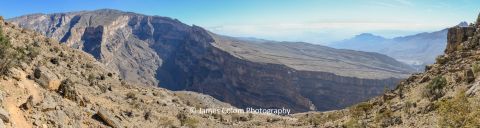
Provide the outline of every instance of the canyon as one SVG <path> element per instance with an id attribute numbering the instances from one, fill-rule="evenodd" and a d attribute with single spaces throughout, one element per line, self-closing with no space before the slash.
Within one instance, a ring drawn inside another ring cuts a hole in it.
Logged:
<path id="1" fill-rule="evenodd" d="M 20 27 L 30 29 L 57 40 L 70 47 L 82 50 L 92 55 L 95 59 L 104 64 L 107 69 L 118 73 L 123 80 L 140 85 L 155 86 L 163 87 L 172 90 L 185 90 L 198 92 L 209 95 L 240 108 L 252 107 L 265 108 L 288 108 L 295 112 L 334 110 L 343 108 L 381 94 L 387 89 L 394 88 L 400 79 L 407 77 L 414 69 L 385 55 L 374 53 L 335 49 L 323 46 L 299 42 L 279 42 L 263 40 L 249 40 L 215 34 L 198 26 L 185 24 L 176 19 L 158 16 L 150 16 L 129 12 L 107 9 L 100 10 L 49 14 L 35 14 L 18 17 L 6 20 Z"/>

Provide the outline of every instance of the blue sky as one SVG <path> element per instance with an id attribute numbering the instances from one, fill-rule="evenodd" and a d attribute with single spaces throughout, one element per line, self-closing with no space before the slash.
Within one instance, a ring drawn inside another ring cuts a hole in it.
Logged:
<path id="1" fill-rule="evenodd" d="M 176 18 L 185 23 L 198 25 L 216 33 L 233 36 L 253 37 L 286 41 L 303 41 L 322 44 L 351 37 L 361 33 L 368 32 L 387 37 L 391 37 L 438 30 L 455 25 L 462 21 L 474 22 L 480 10 L 480 1 L 476 0 L 142 0 L 68 0 L 2 0 L 0 7 L 0 15 L 9 18 L 26 14 L 37 13 L 50 13 L 108 8 L 134 12 L 151 15 L 158 15 Z"/>

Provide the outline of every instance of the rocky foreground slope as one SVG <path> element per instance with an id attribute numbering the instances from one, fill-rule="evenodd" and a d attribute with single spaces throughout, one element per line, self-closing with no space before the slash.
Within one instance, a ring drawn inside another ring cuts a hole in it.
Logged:
<path id="1" fill-rule="evenodd" d="M 15 18 L 8 20 L 21 27 L 31 29 L 58 40 L 66 45 L 89 53 L 108 68 L 118 72 L 121 78 L 127 81 L 144 85 L 157 85 L 172 90 L 188 90 L 207 94 L 241 108 L 250 107 L 273 108 L 283 107 L 292 109 L 296 112 L 302 112 L 312 110 L 324 110 L 339 109 L 383 93 L 385 87 L 392 88 L 400 79 L 405 77 L 413 70 L 406 65 L 384 55 L 372 53 L 336 49 L 303 43 L 255 42 L 217 35 L 209 32 L 200 27 L 186 25 L 175 19 L 157 16 L 149 16 L 133 13 L 104 9 L 103 10 L 50 14 L 41 14 L 29 15 Z"/>
<path id="2" fill-rule="evenodd" d="M 371 99 L 367 102 L 361 103 L 344 110 L 321 113 L 307 113 L 298 116 L 310 121 L 310 123 L 319 127 L 430 127 L 475 128 L 480 127 L 480 26 L 480 16 L 476 23 L 465 27 L 458 26 L 448 29 L 447 47 L 444 54 L 438 57 L 435 64 L 427 66 L 424 73 L 415 74 L 404 80 L 393 90 L 386 93 L 382 96 Z"/>

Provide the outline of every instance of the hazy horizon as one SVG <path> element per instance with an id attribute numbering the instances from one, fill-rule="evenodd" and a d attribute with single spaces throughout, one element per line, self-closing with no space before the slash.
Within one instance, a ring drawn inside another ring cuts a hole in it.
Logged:
<path id="1" fill-rule="evenodd" d="M 219 34 L 237 37 L 250 37 L 280 41 L 299 41 L 320 44 L 324 44 L 349 38 L 362 33 L 370 33 L 388 38 L 426 32 L 436 31 L 453 26 L 463 21 L 474 22 L 480 9 L 474 5 L 480 5 L 480 1 L 468 0 L 446 0 L 442 1 L 430 0 L 419 1 L 407 0 L 375 0 L 357 1 L 351 0 L 329 1 L 289 1 L 285 0 L 275 1 L 255 1 L 251 0 L 239 1 L 222 1 L 218 0 L 204 1 L 149 1 L 117 0 L 95 1 L 88 0 L 80 2 L 76 1 L 64 1 L 48 0 L 41 3 L 33 1 L 17 1 L 9 0 L 0 5 L 0 14 L 6 18 L 10 18 L 27 14 L 38 13 L 53 13 L 102 9 L 106 8 L 139 13 L 143 14 L 164 16 L 178 19 L 187 24 L 201 26 L 211 31 Z M 27 8 L 19 6 L 27 6 Z"/>

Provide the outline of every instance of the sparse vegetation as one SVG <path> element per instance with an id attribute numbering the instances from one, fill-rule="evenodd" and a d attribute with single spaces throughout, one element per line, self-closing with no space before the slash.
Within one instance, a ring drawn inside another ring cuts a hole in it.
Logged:
<path id="1" fill-rule="evenodd" d="M 194 118 L 188 117 L 187 116 L 185 112 L 179 112 L 181 113 L 177 114 L 177 116 L 176 116 L 179 121 L 180 121 L 181 125 L 181 126 L 185 126 L 193 128 L 197 127 L 197 124 L 200 122 Z"/>
<path id="2" fill-rule="evenodd" d="M 463 91 L 459 93 L 452 99 L 450 99 L 439 102 L 438 107 L 438 113 L 440 117 L 438 122 L 439 122 L 440 127 L 449 127 L 453 128 L 468 127 L 480 127 L 480 111 L 478 107 L 474 107 L 473 104 L 470 103 L 465 95 L 464 91 Z"/>
<path id="3" fill-rule="evenodd" d="M 424 96 L 429 98 L 431 101 L 436 100 L 444 95 L 444 93 L 443 89 L 447 84 L 447 80 L 442 76 L 437 76 L 427 85 L 424 92 Z"/>
<path id="4" fill-rule="evenodd" d="M 198 123 L 200 122 L 194 118 L 187 118 L 187 120 L 185 122 L 185 126 L 192 128 L 196 128 Z"/>
<path id="5" fill-rule="evenodd" d="M 29 45 L 28 47 L 27 45 L 25 50 L 28 51 L 27 56 L 32 59 L 36 57 L 40 54 L 40 50 L 39 52 L 38 48 L 34 47 Z"/>
<path id="6" fill-rule="evenodd" d="M 232 121 L 239 122 L 237 121 L 242 121 L 242 122 L 250 120 L 246 117 L 241 115 L 236 114 L 232 114 L 231 117 Z"/>
<path id="7" fill-rule="evenodd" d="M 350 113 L 351 112 L 353 117 L 358 119 L 363 118 L 367 118 L 368 116 L 369 111 L 373 108 L 373 105 L 367 102 L 363 102 L 358 104 L 357 105 L 350 109 Z"/>
<path id="8" fill-rule="evenodd" d="M 347 121 L 343 126 L 343 127 L 348 128 L 362 128 L 362 126 L 357 119 L 351 119 Z"/>
<path id="9" fill-rule="evenodd" d="M 282 120 L 279 118 L 267 118 L 267 122 L 272 123 L 274 123 L 280 121 Z"/>
<path id="10" fill-rule="evenodd" d="M 436 58 L 436 62 L 439 64 L 444 64 L 448 61 L 447 60 L 444 56 L 439 56 Z"/>
<path id="11" fill-rule="evenodd" d="M 371 110 L 373 107 L 373 105 L 367 102 L 363 102 L 361 103 L 360 103 L 351 108 L 350 107 L 351 119 L 344 124 L 345 126 L 349 128 L 366 127 L 366 123 L 361 120 L 368 118 L 368 115 Z M 363 122 L 360 122 L 361 121 Z"/>
<path id="12" fill-rule="evenodd" d="M 378 112 L 375 116 L 375 122 L 377 122 L 382 127 L 388 127 L 392 125 L 401 123 L 401 119 L 399 117 L 395 117 L 394 118 L 393 113 L 390 109 L 386 108 L 381 111 Z"/>
<path id="13" fill-rule="evenodd" d="M 405 113 L 409 116 L 411 116 L 412 112 L 410 109 L 416 107 L 416 103 L 413 103 L 409 101 L 406 101 L 403 109 Z"/>
<path id="14" fill-rule="evenodd" d="M 337 120 L 343 117 L 344 116 L 342 116 L 337 113 L 323 113 L 325 114 L 321 113 L 323 114 L 316 114 L 309 116 L 308 116 L 302 119 L 305 121 L 309 124 L 312 125 L 317 126 L 321 124 L 325 124 L 324 123 Z"/>
<path id="15" fill-rule="evenodd" d="M 463 44 L 458 45 L 456 47 L 456 51 L 462 51 L 464 47 L 463 48 Z"/>
<path id="16" fill-rule="evenodd" d="M 5 75 L 8 71 L 11 68 L 16 66 L 26 58 L 26 53 L 28 52 L 26 49 L 22 48 L 17 48 L 13 47 L 9 39 L 3 34 L 3 30 L 0 25 L 0 75 Z"/>
<path id="17" fill-rule="evenodd" d="M 136 100 L 137 99 L 136 94 L 132 92 L 129 92 L 126 94 L 126 98 L 129 99 Z"/>
<path id="18" fill-rule="evenodd" d="M 187 117 L 185 113 L 183 112 L 179 112 L 181 113 L 178 113 L 176 117 L 177 117 L 177 118 L 180 122 L 182 126 L 184 125 L 186 120 L 187 120 Z"/>

